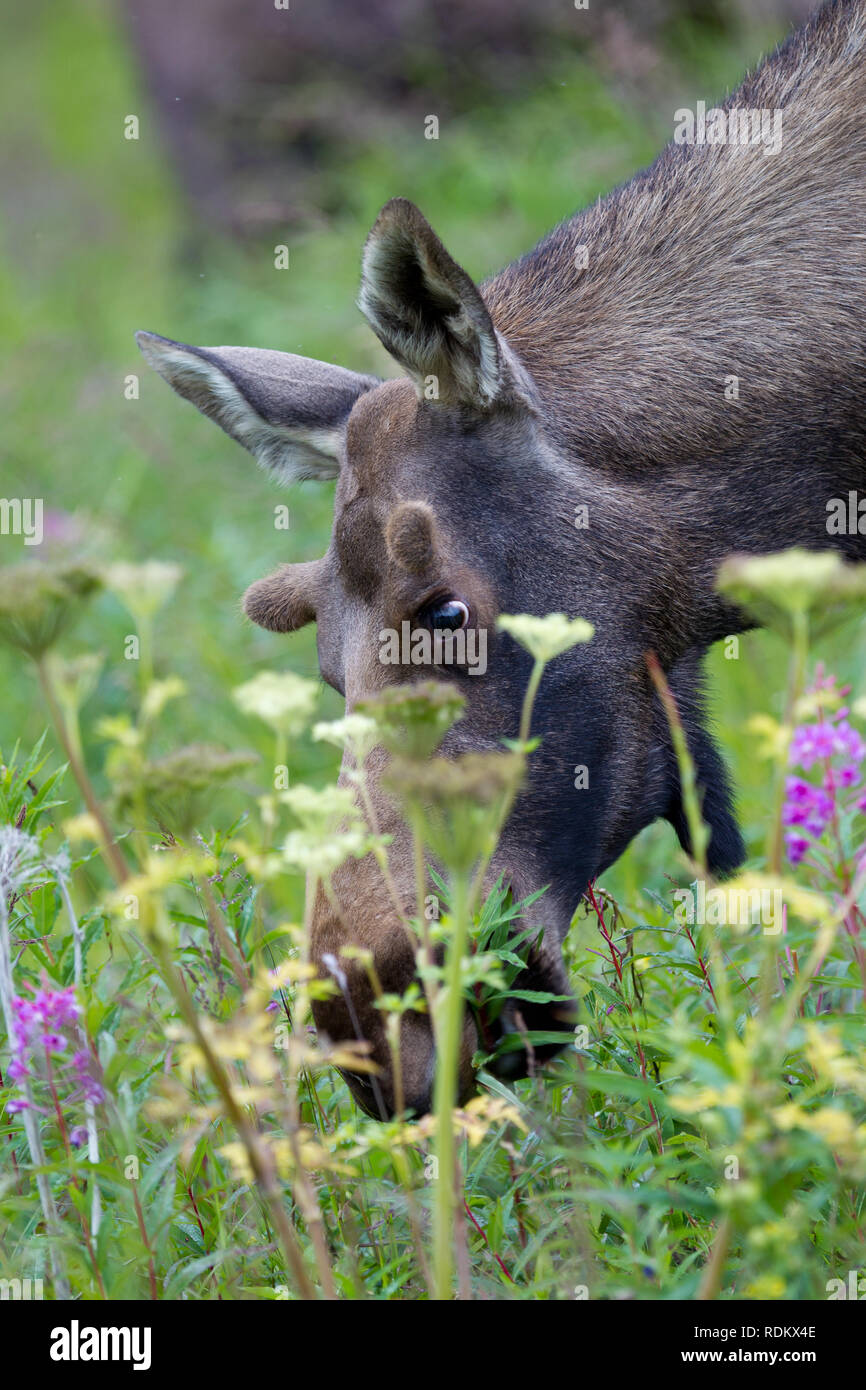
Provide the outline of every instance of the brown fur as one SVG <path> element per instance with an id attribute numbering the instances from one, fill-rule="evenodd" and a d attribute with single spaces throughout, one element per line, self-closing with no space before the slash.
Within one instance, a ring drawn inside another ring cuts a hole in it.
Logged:
<path id="1" fill-rule="evenodd" d="M 416 502 L 404 502 L 395 507 L 388 519 L 386 526 L 386 543 L 390 557 L 397 564 L 412 574 L 421 575 L 432 568 L 436 560 L 435 516 L 432 510 L 427 504 Z"/>
<path id="2" fill-rule="evenodd" d="M 669 146 L 650 169 L 562 226 L 479 291 L 414 206 L 398 198 L 383 209 L 365 246 L 360 302 L 373 328 L 409 376 L 383 383 L 285 354 L 263 353 L 237 348 L 197 349 L 143 334 L 143 350 L 170 382 L 278 473 L 337 475 L 334 528 L 327 555 L 313 565 L 292 566 L 251 587 L 246 610 L 261 625 L 283 632 L 315 617 L 322 675 L 346 696 L 347 708 L 389 684 L 431 673 L 381 664 L 376 653 L 380 629 L 416 621 L 433 595 L 459 597 L 489 637 L 489 673 L 447 672 L 467 697 L 466 713 L 442 745 L 446 757 L 496 747 L 516 730 L 530 665 L 524 652 L 494 631 L 497 613 L 567 611 L 593 621 L 597 638 L 552 662 L 541 687 L 531 730 L 543 739 L 490 871 L 505 874 L 517 899 L 550 885 L 529 916 L 544 931 L 521 985 L 567 993 L 560 943 L 581 893 L 651 820 L 668 818 L 686 848 L 690 840 L 668 728 L 647 674 L 643 653 L 656 650 L 678 702 L 696 769 L 715 873 L 733 869 L 743 855 L 723 766 L 705 724 L 699 669 L 707 646 L 750 622 L 715 591 L 715 573 L 727 552 L 837 546 L 851 559 L 866 559 L 866 536 L 827 536 L 827 500 L 866 486 L 866 0 L 835 0 L 752 76 L 724 106 L 782 108 L 781 149 Z M 414 951 L 380 872 L 371 856 L 338 871 L 333 903 L 320 894 L 314 913 L 312 955 L 319 962 L 351 941 L 372 948 L 383 988 L 400 993 L 414 977 Z M 406 1014 L 401 1027 L 402 1077 L 393 1077 L 382 1019 L 363 971 L 349 965 L 349 994 L 315 1007 L 318 1026 L 335 1038 L 355 1037 L 357 1023 L 382 1071 L 374 1084 L 349 1077 L 358 1100 L 374 1113 L 429 1105 L 435 1053 L 428 1019 Z M 377 830 L 394 836 L 389 856 L 393 888 L 407 914 L 416 912 L 410 837 L 382 782 L 386 756 L 376 749 L 368 767 Z M 470 1089 L 474 1028 L 467 1019 L 461 1063 L 461 1094 Z M 528 1010 L 530 1026 L 568 1025 L 567 1010 Z M 575 788 L 575 765 L 589 770 L 589 790 Z M 726 399 L 725 382 L 739 377 L 739 399 Z M 503 1027 L 517 1027 L 517 1010 L 507 1008 Z"/>

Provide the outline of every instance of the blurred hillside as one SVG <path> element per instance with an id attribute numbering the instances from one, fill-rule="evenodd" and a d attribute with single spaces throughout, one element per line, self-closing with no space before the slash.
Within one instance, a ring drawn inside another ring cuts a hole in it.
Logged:
<path id="1" fill-rule="evenodd" d="M 277 222 L 316 223 L 341 205 L 326 177 L 329 169 L 349 169 L 360 150 L 371 142 L 388 143 L 399 130 L 418 129 L 430 113 L 447 126 L 487 105 L 498 107 L 520 100 L 555 69 L 566 74 L 572 64 L 589 63 L 627 103 L 649 109 L 668 94 L 675 79 L 676 57 L 689 30 L 709 41 L 734 39 L 758 25 L 779 28 L 806 16 L 810 0 L 626 0 L 579 9 L 566 0 L 404 0 L 368 0 L 361 6 L 342 0 L 295 0 L 250 6 L 239 0 L 124 0 L 127 28 L 180 183 L 199 215 L 226 230 L 246 233 Z"/>

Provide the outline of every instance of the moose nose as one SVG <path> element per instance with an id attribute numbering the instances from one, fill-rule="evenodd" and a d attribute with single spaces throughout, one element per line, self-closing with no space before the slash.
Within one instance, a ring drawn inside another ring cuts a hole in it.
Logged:
<path id="1" fill-rule="evenodd" d="M 372 1119 L 387 1120 L 399 1112 L 412 1114 L 417 1120 L 433 1110 L 437 1054 L 429 1019 L 426 1014 L 406 1013 L 401 1020 L 399 1053 L 400 1077 L 395 1077 L 394 1060 L 378 1019 L 371 1020 L 364 1039 L 369 1047 L 369 1056 L 376 1069 L 372 1072 L 356 1072 L 341 1068 L 342 1074 L 356 1102 Z M 479 1046 L 476 1025 L 467 1013 L 463 1020 L 457 1081 L 457 1101 L 461 1106 L 475 1093 L 476 1085 L 473 1058 Z M 333 1042 L 348 1041 L 357 1037 L 347 1016 L 341 1016 L 331 1005 L 313 1004 L 318 1027 Z"/>

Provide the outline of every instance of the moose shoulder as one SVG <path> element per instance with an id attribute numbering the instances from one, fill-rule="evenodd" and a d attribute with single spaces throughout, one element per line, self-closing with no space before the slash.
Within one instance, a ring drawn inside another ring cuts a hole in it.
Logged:
<path id="1" fill-rule="evenodd" d="M 534 911 L 544 930 L 523 985 L 568 994 L 559 945 L 579 896 L 649 822 L 664 816 L 689 843 L 675 761 L 643 659 L 648 647 L 656 651 L 680 706 L 701 784 L 714 872 L 730 871 L 744 854 L 723 766 L 703 718 L 699 670 L 707 647 L 746 622 L 713 588 L 718 565 L 729 551 L 768 552 L 797 544 L 866 558 L 862 528 L 827 529 L 829 504 L 866 494 L 866 0 L 835 0 L 762 65 L 720 109 L 731 131 L 740 111 L 774 112 L 774 142 L 671 143 L 650 169 L 551 232 L 539 245 L 479 289 L 453 259 L 416 207 L 398 198 L 382 209 L 364 248 L 359 307 L 405 376 L 384 381 L 284 353 L 233 347 L 199 348 L 140 333 L 143 355 L 174 387 L 281 478 L 336 477 L 333 537 L 322 560 L 283 568 L 247 591 L 246 611 L 258 624 L 283 633 L 315 620 L 322 675 L 354 704 L 424 671 L 378 658 L 381 629 L 472 626 L 490 635 L 483 678 L 457 667 L 448 673 L 467 695 L 466 714 L 442 745 L 445 755 L 493 748 L 517 727 L 529 660 L 494 627 L 497 613 L 567 611 L 595 624 L 596 640 L 556 659 L 544 678 L 532 726 L 543 740 L 492 865 L 520 899 L 549 884 Z M 383 989 L 400 993 L 414 978 L 415 959 L 371 857 L 345 865 L 335 876 L 335 906 L 319 897 L 311 947 L 318 962 L 350 941 L 372 949 Z M 343 997 L 317 1006 L 317 1023 L 336 1040 L 363 1032 L 381 1069 L 375 1107 L 392 1110 L 396 1094 L 382 1022 L 363 971 L 346 964 L 351 1011 Z M 429 1109 L 435 1050 L 427 1017 L 406 1013 L 401 1024 L 402 1096 L 417 1112 Z M 409 834 L 380 784 L 385 755 L 373 750 L 370 773 L 379 828 L 392 834 L 391 875 L 409 916 L 416 910 Z M 460 1088 L 471 1091 L 474 1025 L 466 1018 Z M 369 1081 L 348 1077 L 360 1104 L 375 1108 Z M 586 768 L 586 787 L 575 789 L 574 766 Z"/>

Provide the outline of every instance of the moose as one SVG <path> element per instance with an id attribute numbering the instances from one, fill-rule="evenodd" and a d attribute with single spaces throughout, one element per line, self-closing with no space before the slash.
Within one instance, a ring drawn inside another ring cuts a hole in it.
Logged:
<path id="1" fill-rule="evenodd" d="M 544 676 L 531 726 L 541 740 L 489 871 L 509 883 L 516 902 L 546 888 L 527 916 L 540 930 L 520 986 L 569 996 L 560 945 L 580 896 L 650 822 L 664 817 L 687 849 L 689 834 L 669 729 L 644 659 L 653 650 L 674 693 L 696 767 L 714 875 L 730 873 L 745 856 L 723 761 L 707 726 L 700 669 L 708 647 L 752 621 L 715 589 L 718 566 L 731 552 L 766 553 L 797 545 L 866 560 L 866 536 L 826 526 L 830 502 L 866 491 L 866 0 L 832 0 L 722 102 L 701 139 L 686 121 L 650 168 L 552 230 L 537 246 L 479 287 L 451 256 L 416 205 L 397 197 L 382 209 L 363 249 L 359 308 L 403 374 L 383 380 L 287 353 L 241 347 L 192 347 L 148 332 L 137 335 L 144 357 L 167 381 L 280 479 L 337 479 L 331 542 L 321 560 L 285 565 L 247 590 L 244 610 L 255 623 L 281 634 L 315 621 L 321 675 L 353 708 L 364 698 L 431 672 L 378 660 L 380 630 L 480 628 L 490 634 L 485 675 L 449 670 L 467 705 L 439 750 L 447 757 L 494 749 L 517 730 L 530 659 L 495 623 L 497 614 L 565 611 L 594 623 L 595 638 L 555 659 Z M 350 941 L 372 950 L 383 989 L 401 993 L 415 977 L 414 956 L 372 856 L 345 864 L 334 876 L 337 909 L 321 894 L 314 911 L 311 952 L 318 963 Z M 378 1066 L 377 1106 L 391 1113 L 399 1094 L 417 1114 L 429 1110 L 436 1049 L 428 1016 L 408 1011 L 401 1020 L 401 1085 L 396 1089 L 383 1024 L 363 969 L 347 961 L 348 995 L 315 1005 L 317 1027 L 336 1041 L 363 1035 Z M 391 835 L 390 870 L 409 917 L 416 912 L 410 835 L 381 781 L 388 757 L 378 748 L 368 762 L 379 829 Z M 710 138 L 710 129 L 743 130 L 742 112 L 773 113 L 774 141 Z M 460 1061 L 459 1094 L 472 1093 L 476 1028 L 466 1016 Z M 521 1020 L 526 1027 L 561 1027 L 562 1006 L 538 1005 Z M 346 1077 L 360 1105 L 376 1114 L 370 1080 L 353 1072 Z M 507 1054 L 513 1075 L 531 1065 L 527 1051 Z M 574 766 L 587 768 L 588 786 L 575 789 Z M 519 1027 L 506 1009 L 502 1029 Z"/>

